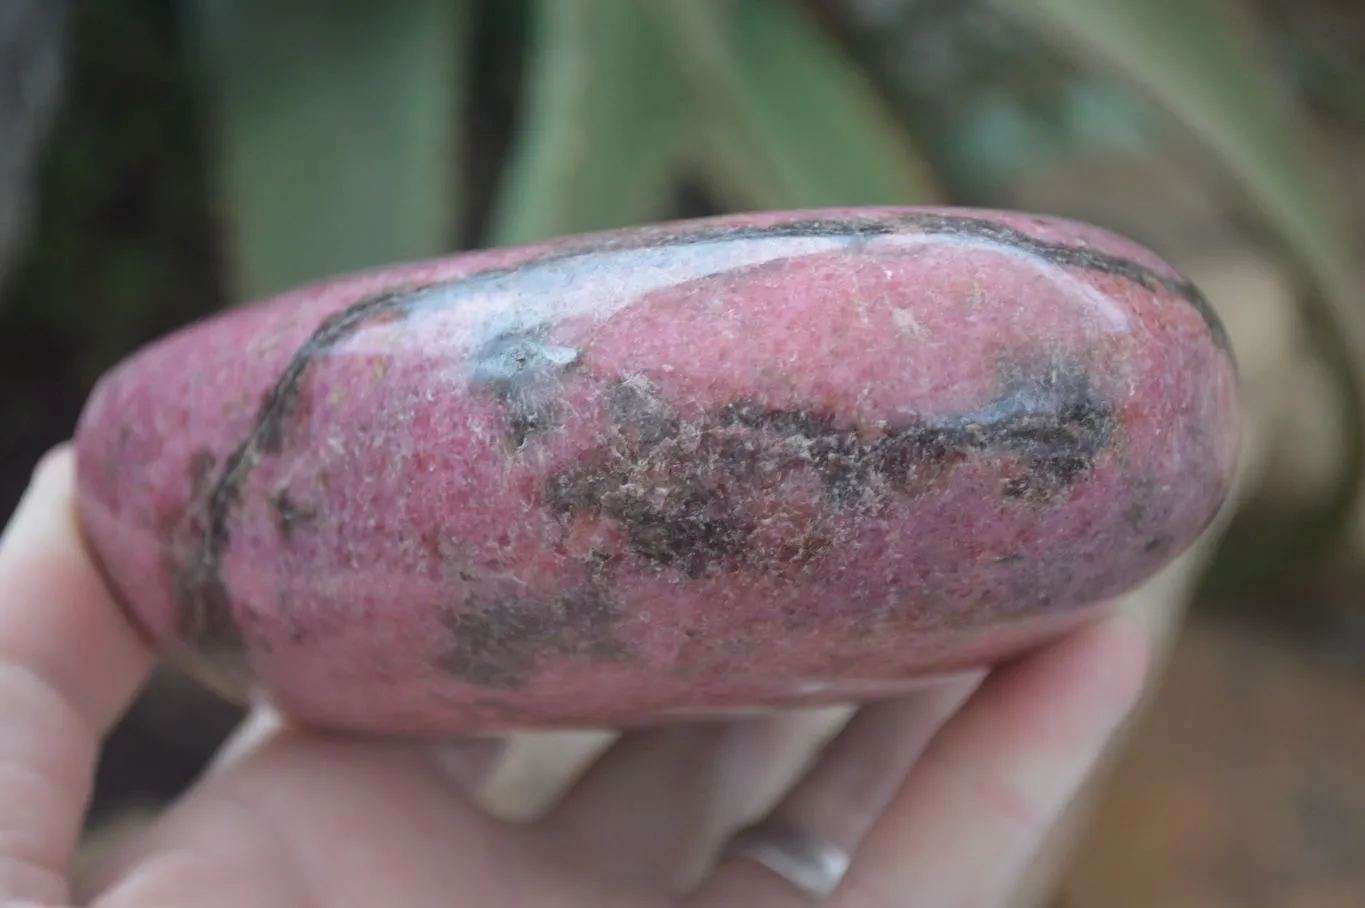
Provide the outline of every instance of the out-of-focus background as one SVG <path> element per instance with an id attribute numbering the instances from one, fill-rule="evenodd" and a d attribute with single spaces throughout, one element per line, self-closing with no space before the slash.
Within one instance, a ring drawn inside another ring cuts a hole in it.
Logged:
<path id="1" fill-rule="evenodd" d="M 686 215 L 825 205 L 942 203 L 1028 209 L 1088 219 L 1150 245 L 1199 282 L 1228 324 L 1243 368 L 1248 419 L 1241 494 L 1206 542 L 1131 601 L 1164 629 L 1160 681 L 1085 805 L 1035 900 L 1061 908 L 1358 907 L 1365 903 L 1365 528 L 1359 505 L 1365 461 L 1365 324 L 1360 217 L 1365 194 L 1365 8 L 1352 0 L 87 0 L 0 0 L 0 497 L 8 514 L 42 451 L 67 437 L 95 378 L 138 345 L 198 317 L 317 277 L 400 260 Z M 239 716 L 167 667 L 107 744 L 91 823 L 92 841 L 186 786 Z M 555 776 L 555 743 L 540 741 L 536 753 L 500 776 L 495 796 L 513 807 L 535 799 Z"/>

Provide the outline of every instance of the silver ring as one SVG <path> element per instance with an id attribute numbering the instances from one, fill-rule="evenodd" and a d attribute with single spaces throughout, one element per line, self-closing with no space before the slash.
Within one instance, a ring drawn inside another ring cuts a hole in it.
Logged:
<path id="1" fill-rule="evenodd" d="M 822 903 L 830 899 L 846 874 L 852 857 L 833 843 L 776 820 L 764 820 L 741 829 L 730 840 L 725 850 L 727 854 L 746 857 L 760 864 L 779 876 L 813 902 Z"/>

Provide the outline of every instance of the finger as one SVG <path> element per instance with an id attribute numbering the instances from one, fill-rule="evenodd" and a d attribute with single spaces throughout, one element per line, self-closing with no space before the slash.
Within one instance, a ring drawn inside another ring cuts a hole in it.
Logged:
<path id="1" fill-rule="evenodd" d="M 812 752 L 844 718 L 840 710 L 811 710 L 726 721 L 695 722 L 626 733 L 597 759 L 542 818 L 537 828 L 560 853 L 603 879 L 638 888 L 668 891 L 685 884 L 697 871 L 709 845 L 730 824 L 770 803 L 802 768 Z"/>
<path id="2" fill-rule="evenodd" d="M 550 818 L 554 831 L 600 873 L 612 879 L 659 887 L 690 886 L 713 859 L 722 839 L 736 826 L 766 812 L 845 723 L 846 709 L 786 713 L 773 718 L 650 731 L 628 736 L 595 765 Z M 861 808 L 857 795 L 872 798 L 870 776 L 893 788 L 910 760 L 972 679 L 931 687 L 899 699 L 892 705 L 871 707 L 856 715 L 830 748 L 845 755 L 851 746 L 861 758 L 850 772 L 843 772 L 845 757 L 820 758 L 813 785 L 804 783 L 784 799 L 785 809 L 804 810 L 831 788 L 840 813 L 857 814 Z M 870 824 L 879 811 L 872 810 L 863 821 Z"/>
<path id="3" fill-rule="evenodd" d="M 1149 641 L 1142 629 L 1126 615 L 1116 615 L 999 672 L 929 747 L 868 844 L 851 883 L 885 894 L 888 905 L 1005 904 L 1052 826 L 1057 821 L 1136 702 L 1147 676 Z"/>
<path id="4" fill-rule="evenodd" d="M 905 775 L 937 731 L 981 681 L 980 673 L 971 673 L 906 697 L 865 706 L 821 752 L 818 758 L 764 819 L 782 826 L 814 834 L 844 852 L 853 853 L 894 796 Z M 732 898 L 731 893 L 775 889 L 768 871 L 746 859 L 726 857 L 712 878 L 693 895 L 697 905 Z M 773 894 L 787 899 L 796 893 L 778 890 Z M 734 904 L 752 904 L 741 900 Z"/>
<path id="5" fill-rule="evenodd" d="M 468 892 L 469 904 L 501 904 L 494 891 L 529 883 L 532 874 L 521 863 L 513 832 L 477 809 L 466 795 L 472 779 L 463 775 L 476 763 L 486 763 L 497 742 L 477 741 L 445 745 L 448 751 L 460 750 L 461 778 L 454 781 L 429 745 L 409 742 L 327 738 L 279 724 L 251 747 L 241 746 L 156 823 L 81 882 L 76 896 L 101 908 L 143 908 L 150 905 L 324 905 L 447 904 Z M 242 732 L 252 737 L 261 733 L 259 724 Z M 231 888 L 233 879 L 242 880 L 247 888 Z"/>
<path id="6" fill-rule="evenodd" d="M 894 906 L 1005 905 L 1035 852 L 1137 699 L 1146 673 L 1147 638 L 1129 618 L 1117 615 L 993 673 L 971 699 L 935 736 L 861 846 L 833 903 Z M 712 885 L 706 907 L 784 908 L 803 904 L 792 887 L 749 861 L 732 861 Z"/>
<path id="7" fill-rule="evenodd" d="M 85 551 L 75 517 L 73 461 L 69 449 L 61 448 L 44 458 L 0 542 L 0 713 L 7 719 L 0 728 L 0 854 L 0 904 L 28 900 L 58 905 L 68 899 L 66 875 L 82 826 L 100 741 L 130 702 L 150 670 L 154 658 L 123 617 Z"/>
<path id="8" fill-rule="evenodd" d="M 469 799 L 496 764 L 503 745 L 498 739 L 465 739 L 428 743 L 373 743 L 367 760 L 334 761 L 330 756 L 333 745 L 291 726 L 279 715 L 263 705 L 253 709 L 225 743 L 190 795 L 194 808 L 179 808 L 176 823 L 187 829 L 224 802 L 216 777 L 238 775 L 229 781 L 229 787 L 258 784 L 252 780 L 271 776 L 275 762 L 314 759 L 313 773 L 331 790 L 375 792 L 377 797 L 385 797 L 394 774 L 425 780 L 429 802 L 448 804 L 454 812 L 467 812 Z M 184 894 L 186 877 L 209 874 L 249 861 L 231 848 L 231 836 L 222 836 L 207 849 L 177 852 L 183 866 L 165 867 L 166 828 L 144 825 L 137 833 L 109 846 L 85 865 L 75 882 L 77 903 L 85 903 L 118 884 L 118 897 L 132 899 L 131 904 L 154 903 L 160 888 Z M 312 821 L 311 809 L 293 816 L 292 823 L 302 826 Z M 148 875 L 143 867 L 153 854 L 160 869 Z M 288 895 L 288 885 L 267 880 L 262 883 Z M 365 749 L 365 742 L 347 742 L 336 746 Z M 263 895 L 254 905 L 271 904 Z"/>

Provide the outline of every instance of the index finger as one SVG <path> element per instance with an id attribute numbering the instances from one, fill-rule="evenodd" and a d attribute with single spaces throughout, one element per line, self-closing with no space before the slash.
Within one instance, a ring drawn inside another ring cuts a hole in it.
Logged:
<path id="1" fill-rule="evenodd" d="M 44 458 L 0 541 L 0 761 L 0 889 L 0 905 L 19 900 L 58 905 L 68 901 L 67 872 L 81 830 L 101 740 L 125 710 L 152 668 L 153 654 L 128 623 L 87 552 L 78 527 L 75 506 L 74 462 L 68 447 L 62 445 Z"/>

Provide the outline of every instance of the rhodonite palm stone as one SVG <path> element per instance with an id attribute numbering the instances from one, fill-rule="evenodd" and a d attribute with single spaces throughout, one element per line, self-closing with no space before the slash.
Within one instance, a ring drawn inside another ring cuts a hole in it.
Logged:
<path id="1" fill-rule="evenodd" d="M 1236 370 L 1224 328 L 1197 289 L 1146 249 L 1088 225 L 1022 214 L 955 209 L 874 208 L 756 214 L 665 224 L 387 268 L 317 284 L 197 323 L 132 355 L 97 384 L 77 429 L 80 515 L 92 550 L 129 615 L 150 639 L 219 690 L 262 695 L 299 721 L 338 730 L 395 734 L 481 732 L 513 727 L 651 723 L 669 717 L 883 696 L 940 675 L 1004 659 L 1095 617 L 1108 600 L 1150 577 L 1202 534 L 1227 494 L 1237 450 Z"/>

